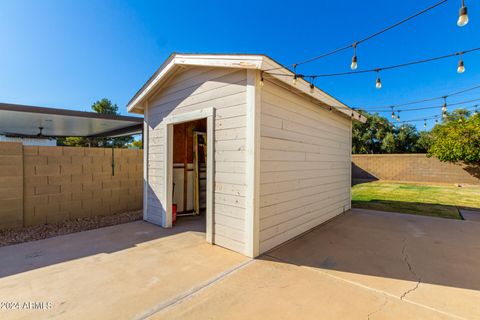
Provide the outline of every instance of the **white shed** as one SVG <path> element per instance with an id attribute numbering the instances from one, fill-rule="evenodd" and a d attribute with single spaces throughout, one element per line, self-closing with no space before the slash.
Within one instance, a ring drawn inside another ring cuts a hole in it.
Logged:
<path id="1" fill-rule="evenodd" d="M 144 219 L 167 228 L 172 227 L 172 209 L 174 202 L 178 211 L 200 213 L 205 217 L 206 241 L 254 257 L 348 210 L 351 205 L 351 137 L 352 119 L 365 121 L 364 117 L 316 87 L 312 91 L 309 83 L 301 78 L 294 84 L 291 77 L 292 73 L 265 55 L 252 55 L 172 54 L 131 100 L 127 111 L 144 114 Z"/>

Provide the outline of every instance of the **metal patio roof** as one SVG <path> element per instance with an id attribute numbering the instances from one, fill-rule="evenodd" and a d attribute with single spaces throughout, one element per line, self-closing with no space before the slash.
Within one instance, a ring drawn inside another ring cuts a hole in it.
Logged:
<path id="1" fill-rule="evenodd" d="M 69 136 L 82 137 L 116 137 L 124 135 L 142 133 L 143 123 L 143 118 L 137 117 L 102 114 L 63 109 L 50 108 L 22 105 L 14 104 L 0 103 L 0 134 L 9 136 L 26 137 L 65 137 Z"/>

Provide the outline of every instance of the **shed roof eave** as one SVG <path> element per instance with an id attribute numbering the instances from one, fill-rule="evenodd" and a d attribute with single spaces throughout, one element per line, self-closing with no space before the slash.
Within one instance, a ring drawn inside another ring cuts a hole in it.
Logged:
<path id="1" fill-rule="evenodd" d="M 269 57 L 265 55 L 239 54 L 185 54 L 173 53 L 148 80 L 129 102 L 127 106 L 128 112 L 139 113 L 144 113 L 144 101 L 158 84 L 177 66 L 188 66 L 219 67 L 230 68 L 255 69 L 267 72 L 275 68 L 275 74 L 269 75 L 322 103 L 336 109 L 340 112 L 348 116 L 354 113 L 352 119 L 362 122 L 366 122 L 366 118 L 348 106 L 333 97 L 317 87 L 315 87 L 314 93 L 310 92 L 310 83 L 300 78 L 295 86 L 292 85 L 289 76 L 294 74 L 289 69 Z"/>

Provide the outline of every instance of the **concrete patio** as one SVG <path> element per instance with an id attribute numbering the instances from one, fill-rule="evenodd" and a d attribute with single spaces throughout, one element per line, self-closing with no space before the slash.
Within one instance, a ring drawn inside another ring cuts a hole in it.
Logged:
<path id="1" fill-rule="evenodd" d="M 137 222 L 24 244 L 0 248 L 0 301 L 49 301 L 55 303 L 50 310 L 0 310 L 1 319 L 86 319 L 90 318 L 113 319 L 246 319 L 453 319 L 480 319 L 480 237 L 480 223 L 400 214 L 376 212 L 356 209 L 351 211 L 255 260 L 249 260 L 236 253 L 205 243 L 203 231 L 194 223 L 187 223 L 171 230 L 161 229 L 144 222 Z"/>

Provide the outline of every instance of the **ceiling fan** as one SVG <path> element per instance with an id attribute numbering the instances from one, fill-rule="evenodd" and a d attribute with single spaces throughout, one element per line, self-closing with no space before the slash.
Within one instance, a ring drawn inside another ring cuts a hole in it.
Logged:
<path id="1" fill-rule="evenodd" d="M 15 133 L 9 132 L 3 132 L 2 134 L 8 137 L 24 138 L 43 139 L 47 139 L 51 140 L 56 138 L 53 136 L 47 136 L 43 134 L 44 127 L 40 126 L 38 128 L 39 130 L 38 134 L 34 135 L 28 135 Z"/>

